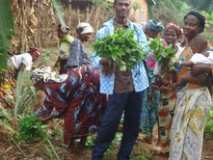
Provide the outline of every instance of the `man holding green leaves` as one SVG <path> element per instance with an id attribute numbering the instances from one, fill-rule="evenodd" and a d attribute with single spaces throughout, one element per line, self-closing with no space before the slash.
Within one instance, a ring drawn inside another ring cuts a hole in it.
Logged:
<path id="1" fill-rule="evenodd" d="M 105 151 L 107 150 L 113 139 L 117 130 L 122 115 L 124 112 L 124 116 L 123 135 L 122 140 L 119 152 L 117 158 L 119 160 L 129 160 L 132 149 L 135 142 L 137 138 L 139 130 L 141 107 L 143 99 L 143 95 L 144 91 L 148 88 L 149 84 L 147 75 L 145 67 L 143 61 L 135 65 L 132 69 L 124 71 L 119 70 L 118 67 L 110 67 L 114 65 L 107 65 L 111 63 L 109 59 L 101 57 L 100 63 L 102 67 L 100 78 L 100 92 L 108 95 L 108 101 L 106 109 L 101 122 L 101 125 L 98 131 L 96 142 L 92 155 L 92 160 L 101 160 Z M 136 41 L 143 46 L 144 53 L 148 51 L 147 42 L 146 38 L 141 25 L 131 22 L 128 18 L 131 5 L 131 0 L 114 0 L 114 6 L 115 16 L 111 19 L 103 24 L 103 27 L 97 32 L 96 39 L 102 39 L 108 35 L 112 35 L 117 28 L 124 28 L 130 29 L 134 31 L 134 36 Z"/>

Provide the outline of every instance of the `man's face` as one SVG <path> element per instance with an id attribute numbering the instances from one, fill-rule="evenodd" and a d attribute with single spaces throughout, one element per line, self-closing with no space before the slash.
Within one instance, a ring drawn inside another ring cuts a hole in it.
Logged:
<path id="1" fill-rule="evenodd" d="M 117 0 L 117 1 L 114 5 L 115 12 L 117 17 L 120 18 L 127 18 L 129 16 L 130 6 L 130 0 Z"/>

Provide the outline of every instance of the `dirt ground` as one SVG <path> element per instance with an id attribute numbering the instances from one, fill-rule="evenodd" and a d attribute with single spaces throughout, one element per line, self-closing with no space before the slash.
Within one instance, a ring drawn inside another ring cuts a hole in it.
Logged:
<path id="1" fill-rule="evenodd" d="M 42 142 L 27 144 L 25 144 L 18 146 L 7 142 L 7 138 L 3 138 L 1 135 L 0 146 L 0 160 L 56 160 L 56 158 L 52 157 L 51 159 L 47 154 L 45 150 L 45 147 Z M 91 148 L 87 148 L 80 146 L 76 145 L 72 147 L 72 148 L 68 150 L 63 147 L 59 144 L 57 148 L 57 152 L 60 158 L 60 160 L 89 160 L 91 157 Z M 202 160 L 213 160 L 213 138 L 209 138 L 204 140 L 203 156 Z M 140 158 L 136 158 L 142 153 L 146 154 L 148 147 L 140 142 L 139 141 L 134 149 L 133 156 L 132 160 L 141 160 Z M 106 153 L 104 160 L 116 160 L 117 147 L 112 149 L 111 150 L 111 151 Z M 168 158 L 157 156 L 151 156 L 150 160 L 165 160 Z"/>

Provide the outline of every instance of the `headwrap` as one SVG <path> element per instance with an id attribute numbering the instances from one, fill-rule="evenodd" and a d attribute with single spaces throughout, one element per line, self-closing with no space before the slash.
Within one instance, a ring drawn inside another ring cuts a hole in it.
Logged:
<path id="1" fill-rule="evenodd" d="M 159 32 L 163 31 L 164 27 L 161 22 L 154 20 L 149 20 L 145 26 L 145 28 L 154 32 Z"/>
<path id="2" fill-rule="evenodd" d="M 30 47 L 29 52 L 39 56 L 41 55 L 41 53 L 38 48 L 31 48 Z"/>
<path id="3" fill-rule="evenodd" d="M 58 27 L 58 31 L 63 32 L 61 33 L 67 34 L 70 30 L 69 26 L 65 25 L 63 25 L 59 24 Z"/>
<path id="4" fill-rule="evenodd" d="M 167 29 L 171 29 L 175 30 L 176 33 L 178 37 L 181 36 L 182 32 L 183 32 L 181 28 L 177 25 L 175 23 L 171 23 L 171 22 L 167 24 L 165 28 L 165 31 L 169 30 Z"/>
<path id="5" fill-rule="evenodd" d="M 94 31 L 93 27 L 88 23 L 84 22 L 82 22 L 78 24 L 76 28 L 76 29 L 81 35 L 91 33 L 95 32 Z"/>

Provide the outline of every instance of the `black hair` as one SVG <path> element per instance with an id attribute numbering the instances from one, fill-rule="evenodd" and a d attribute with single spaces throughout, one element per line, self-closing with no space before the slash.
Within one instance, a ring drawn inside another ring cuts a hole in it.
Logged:
<path id="1" fill-rule="evenodd" d="M 76 32 L 79 34 L 81 34 L 82 30 L 83 32 L 84 27 L 78 27 L 80 28 L 76 28 Z"/>
<path id="2" fill-rule="evenodd" d="M 184 21 L 189 15 L 192 15 L 196 17 L 198 19 L 199 23 L 199 29 L 200 27 L 199 33 L 202 33 L 204 31 L 205 25 L 205 17 L 203 15 L 196 11 L 192 11 L 188 12 L 184 17 Z"/>

